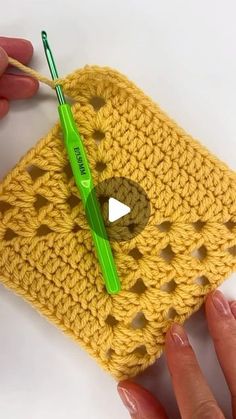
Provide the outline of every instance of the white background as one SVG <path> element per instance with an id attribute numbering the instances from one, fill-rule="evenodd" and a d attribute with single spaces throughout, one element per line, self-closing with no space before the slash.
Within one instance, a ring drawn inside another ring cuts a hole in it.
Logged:
<path id="1" fill-rule="evenodd" d="M 35 56 L 31 65 L 48 76 L 48 70 L 41 45 L 40 32 L 43 28 L 47 31 L 62 76 L 86 64 L 106 65 L 117 68 L 135 82 L 188 131 L 236 170 L 235 142 L 236 136 L 236 27 L 235 23 L 236 1 L 200 0 L 98 0 L 37 1 L 31 0 L 2 1 L 0 15 L 1 35 L 24 37 L 32 40 L 35 48 Z M 119 400 L 113 379 L 103 372 L 87 354 L 43 318 L 23 300 L 1 287 L 0 292 L 0 410 L 2 419 L 120 419 L 129 417 Z M 14 103 L 10 114 L 0 125 L 0 176 L 4 175 L 17 161 L 22 154 L 50 129 L 57 119 L 55 95 L 44 86 L 37 97 L 31 101 Z M 208 336 L 204 316 L 201 311 L 186 323 L 190 338 L 197 352 L 203 368 L 222 406 L 226 408 L 230 400 Z M 156 374 L 148 384 L 165 403 L 172 419 L 178 418 L 175 407 L 165 363 L 161 359 Z M 224 283 L 223 288 L 229 298 L 236 298 L 235 277 Z"/>

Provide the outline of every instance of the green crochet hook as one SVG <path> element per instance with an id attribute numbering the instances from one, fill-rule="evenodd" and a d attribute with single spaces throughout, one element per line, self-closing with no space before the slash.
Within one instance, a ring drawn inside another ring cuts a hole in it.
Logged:
<path id="1" fill-rule="evenodd" d="M 89 164 L 83 144 L 75 122 L 73 116 L 70 105 L 66 102 L 61 85 L 56 85 L 55 89 L 59 103 L 58 110 L 64 137 L 65 144 L 76 184 L 80 192 L 81 197 L 91 229 L 93 239 L 104 280 L 107 291 L 111 294 L 119 292 L 121 287 L 117 271 L 112 252 L 104 224 L 103 218 L 94 188 Z M 48 43 L 47 34 L 44 30 L 41 34 L 46 57 L 53 81 L 58 79 L 58 74 L 52 53 Z"/>

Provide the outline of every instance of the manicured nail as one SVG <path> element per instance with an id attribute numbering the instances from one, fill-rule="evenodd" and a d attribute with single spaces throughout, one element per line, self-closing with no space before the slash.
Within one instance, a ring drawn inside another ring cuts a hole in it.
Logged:
<path id="1" fill-rule="evenodd" d="M 212 295 L 213 303 L 216 309 L 220 315 L 226 315 L 226 316 L 231 314 L 230 306 L 228 302 L 225 298 L 223 294 L 218 290 L 216 290 Z"/>
<path id="2" fill-rule="evenodd" d="M 232 313 L 235 318 L 236 318 L 236 301 L 232 301 L 234 302 L 231 302 L 230 306 L 231 310 Z"/>
<path id="3" fill-rule="evenodd" d="M 170 333 L 174 343 L 179 346 L 187 346 L 189 345 L 189 341 L 186 333 L 183 327 L 178 324 L 173 324 L 171 327 Z"/>
<path id="4" fill-rule="evenodd" d="M 118 392 L 125 406 L 128 410 L 131 416 L 132 415 L 136 415 L 138 410 L 137 409 L 136 401 L 135 400 L 132 395 L 127 389 L 120 386 L 118 388 Z"/>

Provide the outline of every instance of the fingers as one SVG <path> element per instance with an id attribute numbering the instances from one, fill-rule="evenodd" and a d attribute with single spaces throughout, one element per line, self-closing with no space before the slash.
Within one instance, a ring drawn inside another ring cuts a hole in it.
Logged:
<path id="1" fill-rule="evenodd" d="M 5 51 L 0 47 L 0 77 L 8 66 L 8 57 Z M 1 93 L 0 96 L 0 119 L 2 118 L 8 113 L 9 107 L 8 101 L 5 99 L 1 99 Z M 0 80 L 1 82 L 1 78 Z"/>
<path id="2" fill-rule="evenodd" d="M 0 76 L 1 76 L 7 67 L 8 65 L 8 57 L 5 51 L 0 46 Z"/>
<path id="3" fill-rule="evenodd" d="M 232 399 L 232 406 L 234 415 L 236 418 L 236 318 L 236 301 L 229 304 L 221 292 L 217 290 L 209 295 L 206 302 L 206 312 L 209 330 L 214 342 L 217 355 L 231 393 Z"/>
<path id="4" fill-rule="evenodd" d="M 118 391 L 121 398 L 124 404 L 128 410 L 130 414 L 132 419 L 167 419 L 166 413 L 161 405 L 151 393 L 137 384 L 128 380 L 118 383 Z"/>
<path id="5" fill-rule="evenodd" d="M 4 74 L 0 79 L 0 97 L 11 100 L 20 99 L 24 99 L 32 97 L 37 91 L 39 86 L 38 81 L 31 78 L 31 77 L 20 75 Z"/>
<path id="6" fill-rule="evenodd" d="M 171 327 L 166 336 L 166 352 L 168 367 L 170 372 L 175 393 L 182 419 L 204 419 L 208 418 L 223 419 L 224 417 L 205 380 L 199 366 L 196 358 L 183 327 L 176 324 Z"/>
<path id="7" fill-rule="evenodd" d="M 32 57 L 33 53 L 33 47 L 30 41 L 18 38 L 14 38 L 0 37 L 0 47 L 4 49 L 8 56 L 9 56 L 16 59 L 21 62 L 21 63 L 26 64 L 29 62 Z"/>
<path id="8" fill-rule="evenodd" d="M 9 108 L 9 102 L 5 99 L 0 99 L 0 119 L 4 117 L 8 112 Z"/>
<path id="9" fill-rule="evenodd" d="M 28 76 L 5 73 L 3 72 L 7 69 L 8 63 L 8 55 L 16 59 L 26 65 L 30 60 L 32 56 L 33 52 L 33 48 L 32 44 L 28 41 L 23 39 L 14 38 L 0 37 L 0 119 L 6 115 L 9 109 L 9 104 L 7 100 L 24 99 L 32 97 L 36 93 L 40 84 L 35 80 Z"/>
<path id="10" fill-rule="evenodd" d="M 236 320 L 236 301 L 232 301 L 234 302 L 230 302 L 230 305 L 231 311 Z"/>

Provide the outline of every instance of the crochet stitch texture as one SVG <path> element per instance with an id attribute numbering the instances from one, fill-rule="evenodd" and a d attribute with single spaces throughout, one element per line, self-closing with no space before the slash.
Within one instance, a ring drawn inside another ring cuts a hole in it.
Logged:
<path id="1" fill-rule="evenodd" d="M 125 177 L 138 183 L 146 192 L 150 200 L 151 212 L 148 224 L 142 232 L 128 241 L 119 242 L 115 240 L 111 242 L 123 290 L 117 295 L 108 295 L 103 284 L 89 229 L 79 195 L 69 168 L 60 128 L 58 124 L 35 146 L 5 178 L 0 186 L 0 281 L 22 296 L 55 324 L 81 344 L 99 363 L 117 379 L 122 379 L 136 375 L 152 363 L 162 352 L 165 334 L 172 321 L 181 323 L 200 307 L 209 291 L 216 288 L 236 267 L 236 175 L 180 128 L 132 83 L 119 73 L 108 68 L 86 67 L 61 80 L 65 93 L 74 99 L 73 112 L 86 146 L 95 184 L 112 177 Z"/>

